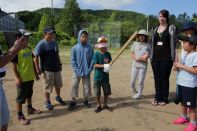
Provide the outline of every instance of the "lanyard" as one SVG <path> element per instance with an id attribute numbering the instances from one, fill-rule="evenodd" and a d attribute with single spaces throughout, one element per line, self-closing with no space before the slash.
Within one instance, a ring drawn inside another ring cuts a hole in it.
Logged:
<path id="1" fill-rule="evenodd" d="M 158 33 L 160 38 L 161 39 L 163 32 L 162 33 Z"/>

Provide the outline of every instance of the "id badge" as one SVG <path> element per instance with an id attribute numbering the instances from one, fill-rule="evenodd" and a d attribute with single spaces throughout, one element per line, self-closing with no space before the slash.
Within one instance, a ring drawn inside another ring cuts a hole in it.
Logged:
<path id="1" fill-rule="evenodd" d="M 163 44 L 163 42 L 157 42 L 157 45 L 162 46 Z"/>

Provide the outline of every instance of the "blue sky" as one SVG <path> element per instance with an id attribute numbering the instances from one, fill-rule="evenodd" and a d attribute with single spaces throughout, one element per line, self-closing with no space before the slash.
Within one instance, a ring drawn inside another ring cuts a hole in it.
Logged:
<path id="1" fill-rule="evenodd" d="M 95 10 L 102 9 L 109 9 L 124 10 L 133 11 L 145 14 L 146 15 L 151 15 L 149 14 L 157 15 L 158 13 L 161 9 L 165 9 L 169 10 L 171 14 L 173 14 L 177 15 L 184 12 L 191 16 L 195 11 L 197 14 L 197 0 L 78 0 L 78 1 L 80 8 L 85 9 L 91 9 Z M 51 5 L 51 0 L 0 0 L 0 8 L 5 11 L 8 12 L 13 12 L 25 10 L 30 10 L 30 11 L 45 7 L 50 7 Z M 66 0 L 53 0 L 54 2 L 54 7 L 58 8 L 62 8 L 64 5 L 64 1 Z"/>

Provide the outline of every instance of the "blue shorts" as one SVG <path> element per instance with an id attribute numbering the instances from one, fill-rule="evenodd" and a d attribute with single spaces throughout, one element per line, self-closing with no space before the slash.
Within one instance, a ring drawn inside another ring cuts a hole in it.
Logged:
<path id="1" fill-rule="evenodd" d="M 8 124 L 10 118 L 10 114 L 6 98 L 3 88 L 3 85 L 1 81 L 0 82 L 0 128 L 5 125 Z"/>
<path id="2" fill-rule="evenodd" d="M 195 88 L 191 88 L 179 85 L 178 86 L 178 92 L 180 93 L 178 93 L 182 103 L 184 106 L 192 108 L 196 108 L 197 98 L 197 87 Z"/>

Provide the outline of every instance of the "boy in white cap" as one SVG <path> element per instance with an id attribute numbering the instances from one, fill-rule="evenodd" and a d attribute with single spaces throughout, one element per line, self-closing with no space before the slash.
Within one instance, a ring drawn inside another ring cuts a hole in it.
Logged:
<path id="1" fill-rule="evenodd" d="M 30 47 L 26 47 L 18 52 L 17 56 L 12 60 L 13 66 L 13 70 L 15 78 L 16 78 L 17 94 L 16 102 L 17 104 L 18 120 L 24 125 L 30 124 L 30 120 L 26 119 L 22 111 L 22 104 L 24 104 L 27 100 L 27 110 L 28 114 L 36 114 L 40 113 L 40 110 L 36 110 L 36 109 L 32 107 L 32 101 L 33 89 L 33 85 L 35 77 L 36 77 L 37 81 L 39 79 L 38 75 L 36 71 L 35 66 L 33 59 L 34 56 Z M 32 34 L 23 29 L 20 29 L 18 33 L 16 35 L 16 39 L 20 39 L 23 35 L 25 38 L 24 40 L 28 43 L 29 39 L 29 36 Z"/>
<path id="2" fill-rule="evenodd" d="M 138 99 L 141 98 L 143 89 L 144 87 L 144 82 L 147 69 L 147 60 L 149 56 L 150 45 L 147 42 L 147 38 L 148 36 L 146 30 L 143 29 L 139 31 L 138 36 L 138 41 L 134 42 L 131 48 L 131 56 L 133 60 L 132 64 L 131 79 L 131 89 L 134 95 L 133 97 L 134 99 Z M 135 85 L 137 77 L 138 77 L 138 91 L 136 90 Z"/>
<path id="3" fill-rule="evenodd" d="M 112 60 L 111 55 L 108 51 L 107 48 L 107 38 L 103 36 L 102 36 L 98 38 L 98 44 L 96 45 L 99 50 L 100 51 L 96 51 L 93 58 L 93 62 L 95 70 L 94 77 L 94 88 L 96 96 L 97 102 L 97 107 L 95 111 L 97 113 L 98 113 L 104 109 L 106 109 L 110 111 L 113 111 L 113 108 L 112 108 L 107 105 L 108 97 L 110 94 L 111 96 L 111 89 L 109 81 L 109 76 L 110 66 L 109 64 L 111 61 Z M 104 93 L 104 103 L 102 108 L 100 98 L 101 94 L 101 85 Z"/>
<path id="4" fill-rule="evenodd" d="M 5 73 L 3 73 L 2 75 L 1 73 L 0 80 L 0 130 L 3 131 L 7 131 L 9 119 L 10 117 L 10 113 L 7 102 L 6 96 L 3 88 L 3 84 L 2 79 L 5 75 Z M 25 39 L 24 36 L 20 38 L 21 39 L 16 40 L 14 44 L 6 53 L 2 54 L 0 54 L 1 58 L 0 56 L 0 68 L 4 66 L 16 56 L 18 52 L 19 51 L 24 48 L 26 48 L 27 44 L 28 44 L 27 41 L 23 40 Z M 0 48 L 0 53 L 1 53 L 1 49 Z"/>

